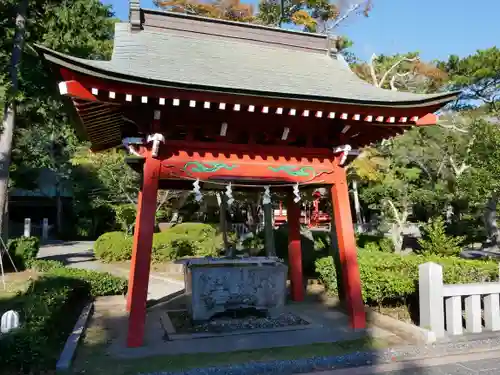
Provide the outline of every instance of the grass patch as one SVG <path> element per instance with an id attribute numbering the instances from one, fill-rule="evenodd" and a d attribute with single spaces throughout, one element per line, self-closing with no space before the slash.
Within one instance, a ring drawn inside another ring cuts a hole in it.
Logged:
<path id="1" fill-rule="evenodd" d="M 30 285 L 31 280 L 35 280 L 38 276 L 37 272 L 29 271 L 23 271 L 16 273 L 9 273 L 5 275 L 5 284 L 6 286 L 5 290 L 2 283 L 0 279 L 0 315 L 9 310 L 14 308 L 13 302 L 13 298 L 18 295 L 24 293 Z"/>
<path id="2" fill-rule="evenodd" d="M 366 338 L 335 343 L 324 343 L 290 347 L 275 348 L 247 351 L 240 351 L 228 353 L 204 353 L 164 356 L 157 356 L 133 359 L 114 359 L 106 355 L 106 343 L 108 339 L 106 333 L 101 329 L 92 329 L 87 332 L 79 351 L 73 369 L 73 373 L 89 375 L 99 375 L 104 373 L 108 375 L 134 375 L 141 373 L 184 370 L 201 367 L 221 366 L 260 361 L 285 360 L 307 358 L 319 356 L 330 356 L 341 355 L 358 351 L 362 351 L 382 349 L 390 346 L 390 342 L 379 339 Z"/>

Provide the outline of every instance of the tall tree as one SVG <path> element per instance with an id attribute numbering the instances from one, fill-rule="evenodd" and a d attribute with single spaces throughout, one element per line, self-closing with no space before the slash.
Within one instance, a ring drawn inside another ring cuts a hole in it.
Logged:
<path id="1" fill-rule="evenodd" d="M 4 98 L 6 101 L 2 107 L 2 132 L 0 136 L 0 235 L 4 238 L 8 238 L 8 197 L 9 171 L 11 162 L 12 142 L 14 132 L 16 109 L 16 97 L 18 93 L 19 83 L 19 74 L 18 69 L 21 59 L 25 36 L 26 20 L 26 16 L 28 4 L 28 0 L 22 0 L 19 6 L 15 20 L 15 31 L 13 41 L 12 53 L 8 70 L 10 74 L 10 85 Z"/>
<path id="2" fill-rule="evenodd" d="M 33 48 L 33 43 L 40 43 L 61 52 L 85 58 L 104 58 L 110 55 L 112 49 L 114 20 L 110 8 L 103 5 L 97 0 L 46 0 L 28 3 L 27 31 L 22 66 L 19 76 L 19 93 L 17 97 L 16 131 L 14 133 L 14 149 L 19 145 L 24 151 L 13 153 L 11 168 L 15 185 L 22 186 L 26 181 L 23 177 L 27 168 L 33 171 L 48 167 L 56 173 L 58 182 L 67 178 L 68 159 L 74 146 L 72 131 L 68 125 L 69 121 L 62 109 L 61 100 Z M 7 66 L 6 53 L 12 46 L 9 35 L 13 34 L 14 24 L 7 19 L 0 29 L 0 66 Z M 12 0 L 1 2 L 6 14 L 14 14 L 17 4 Z"/>
<path id="3" fill-rule="evenodd" d="M 154 0 L 154 4 L 160 8 L 174 12 L 184 13 L 209 17 L 234 21 L 245 22 L 252 22 L 255 20 L 253 5 L 241 3 L 240 0 L 214 0 L 210 2 L 205 2 L 197 0 L 170 0 L 166 1 L 162 0 Z"/>
<path id="4" fill-rule="evenodd" d="M 374 53 L 368 62 L 358 62 L 352 65 L 353 71 L 363 79 L 378 87 L 399 91 L 406 91 L 420 93 L 432 93 L 443 87 L 447 79 L 447 74 L 435 64 L 431 63 L 422 62 L 417 51 L 404 54 L 386 55 L 375 55 Z"/>
<path id="5" fill-rule="evenodd" d="M 455 55 L 450 56 L 448 61 L 438 63 L 438 67 L 446 72 L 450 77 L 450 88 L 463 90 L 462 100 L 476 105 L 482 103 L 486 104 L 488 109 L 492 111 L 500 111 L 500 50 L 497 46 L 483 50 L 479 50 L 474 54 L 461 59 Z"/>
<path id="6" fill-rule="evenodd" d="M 484 222 L 488 233 L 489 241 L 493 246 L 498 247 L 500 239 L 497 227 L 497 207 L 500 192 L 495 184 L 490 181 L 491 177 L 497 178 L 494 148 L 496 144 L 495 131 L 498 132 L 498 118 L 500 110 L 500 49 L 496 47 L 483 50 L 479 50 L 474 54 L 463 58 L 453 55 L 447 61 L 438 63 L 438 67 L 446 71 L 450 78 L 449 88 L 462 90 L 461 100 L 457 103 L 457 108 L 477 108 L 471 112 L 476 118 L 482 119 L 479 127 L 472 132 L 471 158 L 473 167 L 463 179 L 464 182 L 473 175 L 478 174 L 476 183 L 483 187 L 475 192 L 485 192 L 485 188 L 490 190 L 488 198 L 481 194 L 473 194 L 477 197 L 482 197 L 486 203 L 484 207 Z M 482 140 L 477 143 L 473 140 Z M 489 123 L 493 128 L 487 127 Z M 488 156 L 489 151 L 492 155 Z"/>
<path id="7" fill-rule="evenodd" d="M 350 16 L 357 14 L 362 14 L 367 16 L 372 8 L 372 0 L 340 0 L 335 2 L 331 2 L 327 0 L 262 0 L 259 5 L 259 10 L 256 16 L 256 21 L 263 24 L 275 26 L 279 26 L 283 24 L 293 24 L 302 28 L 303 31 L 316 32 L 327 34 L 331 34 L 338 25 Z"/>

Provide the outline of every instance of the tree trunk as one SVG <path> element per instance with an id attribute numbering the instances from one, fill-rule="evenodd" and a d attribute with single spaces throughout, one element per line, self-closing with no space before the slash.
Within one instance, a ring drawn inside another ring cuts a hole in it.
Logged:
<path id="1" fill-rule="evenodd" d="M 352 183 L 353 195 L 354 205 L 356 217 L 356 221 L 360 229 L 362 228 L 363 220 L 360 203 L 359 198 L 357 181 L 353 179 Z"/>
<path id="2" fill-rule="evenodd" d="M 0 215 L 0 229 L 2 232 L 2 236 L 6 241 L 8 234 L 7 224 L 8 222 L 8 194 L 9 170 L 11 159 L 12 144 L 15 122 L 15 98 L 18 88 L 18 66 L 21 60 L 24 39 L 27 7 L 28 7 L 28 0 L 22 0 L 19 7 L 16 19 L 16 30 L 14 38 L 14 46 L 11 59 L 10 71 L 11 87 L 8 94 L 4 109 L 3 118 L 3 128 L 0 137 L 0 211 L 3 215 Z"/>
<path id="3" fill-rule="evenodd" d="M 219 202 L 220 222 L 220 230 L 223 236 L 223 240 L 225 253 L 225 256 L 230 257 L 234 256 L 233 250 L 230 246 L 228 238 L 228 233 L 227 210 L 227 196 L 223 193 L 217 193 Z"/>
<path id="4" fill-rule="evenodd" d="M 183 192 L 178 199 L 174 204 L 174 206 L 172 210 L 172 216 L 170 222 L 171 223 L 176 223 L 178 222 L 180 218 L 180 214 L 179 212 L 182 208 L 186 202 L 188 198 L 191 193 L 189 192 Z"/>
<path id="5" fill-rule="evenodd" d="M 488 237 L 486 246 L 498 247 L 499 231 L 497 223 L 497 209 L 498 195 L 494 192 L 488 200 L 485 208 L 484 217 L 485 225 Z"/>
<path id="6" fill-rule="evenodd" d="M 401 253 L 403 245 L 403 243 L 402 226 L 396 223 L 393 223 L 392 226 L 391 233 L 391 237 L 394 247 L 394 252 L 397 253 Z"/>
<path id="7" fill-rule="evenodd" d="M 264 220 L 265 242 L 265 250 L 266 256 L 271 257 L 277 256 L 276 255 L 274 238 L 273 219 L 273 211 L 272 204 L 263 204 L 264 216 Z"/>
<path id="8" fill-rule="evenodd" d="M 446 214 L 446 222 L 447 224 L 451 224 L 453 220 L 454 214 L 454 208 L 452 204 L 448 204 L 446 207 L 445 216 Z"/>

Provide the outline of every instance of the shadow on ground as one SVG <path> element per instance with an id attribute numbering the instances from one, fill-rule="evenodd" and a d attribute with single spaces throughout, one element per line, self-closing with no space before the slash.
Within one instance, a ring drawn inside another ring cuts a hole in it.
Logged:
<path id="1" fill-rule="evenodd" d="M 88 252 L 83 252 L 79 253 L 63 254 L 40 257 L 37 259 L 53 261 L 58 261 L 62 263 L 66 266 L 71 266 L 69 265 L 80 263 L 91 262 L 96 260 L 92 253 Z"/>
<path id="2" fill-rule="evenodd" d="M 314 343 L 294 345 L 306 334 L 306 330 L 289 331 L 285 336 L 283 332 L 259 333 L 249 333 L 232 336 L 206 338 L 172 339 L 162 315 L 166 305 L 170 310 L 185 309 L 185 301 L 181 292 L 155 301 L 149 301 L 146 341 L 142 348 L 128 349 L 125 344 L 128 321 L 124 306 L 124 298 L 119 296 L 98 299 L 95 304 L 95 311 L 82 343 L 78 349 L 72 372 L 89 375 L 106 373 L 110 375 L 161 374 L 213 374 L 252 375 L 309 373 L 321 371 L 341 375 L 381 374 L 392 375 L 443 375 L 449 372 L 435 372 L 426 368 L 422 368 L 413 361 L 403 361 L 398 354 L 402 349 L 394 350 L 390 348 L 410 348 L 406 342 L 393 337 L 386 337 L 384 341 L 371 330 L 340 335 L 342 331 L 351 331 L 346 327 L 330 327 L 332 335 L 328 339 L 322 338 Z M 318 304 L 321 297 L 310 292 L 304 304 Z M 339 314 L 339 306 L 326 306 L 324 315 Z M 254 347 L 250 350 L 237 350 L 254 342 L 260 342 L 260 348 Z M 347 322 L 338 319 L 337 323 L 347 325 Z M 470 374 L 467 372 L 459 372 L 455 370 L 454 374 Z M 277 340 L 278 335 L 288 341 Z"/>

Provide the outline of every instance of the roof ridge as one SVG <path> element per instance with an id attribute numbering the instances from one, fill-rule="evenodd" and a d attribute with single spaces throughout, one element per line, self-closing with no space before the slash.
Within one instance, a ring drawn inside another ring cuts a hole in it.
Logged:
<path id="1" fill-rule="evenodd" d="M 140 4 L 140 0 L 129 0 L 129 20 L 130 26 L 132 31 L 137 31 L 141 30 L 142 25 L 141 14 Z"/>
<path id="2" fill-rule="evenodd" d="M 234 21 L 215 18 L 178 12 L 175 12 L 158 9 L 140 8 L 141 12 L 153 14 L 158 14 L 170 17 L 182 18 L 212 23 L 216 23 L 237 26 L 245 28 L 251 28 L 272 31 L 279 33 L 286 33 L 294 35 L 299 35 L 326 40 L 329 35 L 324 34 L 301 31 L 302 30 L 285 29 L 274 26 L 263 25 L 247 22 Z M 129 0 L 133 2 L 137 0 Z"/>

